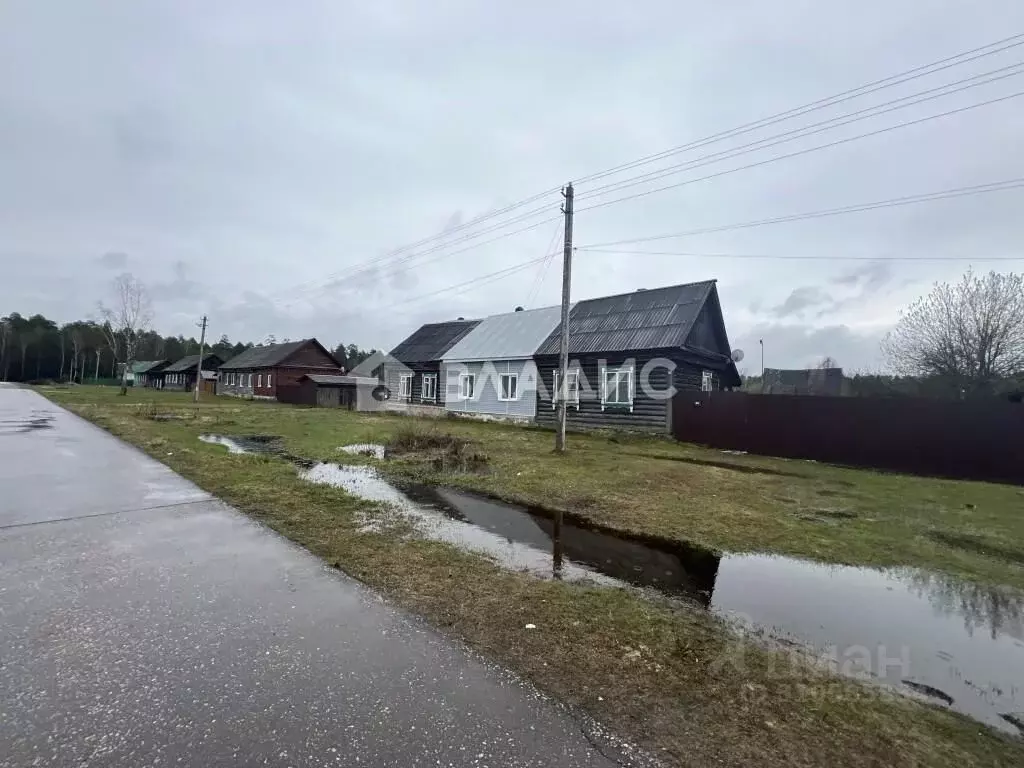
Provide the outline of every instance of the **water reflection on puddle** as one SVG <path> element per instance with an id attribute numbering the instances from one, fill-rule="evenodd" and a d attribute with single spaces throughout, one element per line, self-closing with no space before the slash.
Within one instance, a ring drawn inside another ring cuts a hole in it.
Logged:
<path id="1" fill-rule="evenodd" d="M 1024 713 L 1024 595 L 1018 592 L 986 588 L 938 574 L 909 569 L 880 570 L 830 565 L 767 555 L 716 555 L 698 548 L 649 543 L 565 523 L 562 531 L 566 558 L 561 578 L 613 586 L 633 585 L 689 599 L 738 624 L 808 648 L 837 663 L 836 670 L 859 676 L 870 675 L 900 688 L 927 694 L 939 705 L 952 700 L 951 707 L 1008 732 L 1019 732 L 1008 718 Z M 453 490 L 422 486 L 394 487 L 371 467 L 318 464 L 299 472 L 308 481 L 340 487 L 362 498 L 386 503 L 423 536 L 486 555 L 505 567 L 550 578 L 552 565 L 552 522 L 544 513 Z"/>
<path id="2" fill-rule="evenodd" d="M 353 455 L 359 455 L 371 457 L 382 461 L 386 456 L 386 448 L 383 444 L 369 443 L 359 443 L 339 447 L 338 450 Z"/>

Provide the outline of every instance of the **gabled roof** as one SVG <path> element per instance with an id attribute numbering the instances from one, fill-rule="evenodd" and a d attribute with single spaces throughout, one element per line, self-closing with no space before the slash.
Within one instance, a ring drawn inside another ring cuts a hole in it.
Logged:
<path id="1" fill-rule="evenodd" d="M 580 354 L 604 352 L 626 352 L 639 350 L 683 347 L 700 312 L 715 286 L 715 280 L 710 280 L 581 301 L 571 309 L 569 324 L 569 354 Z M 557 326 L 536 351 L 536 355 L 554 355 L 559 353 L 559 330 Z"/>
<path id="2" fill-rule="evenodd" d="M 391 357 L 403 363 L 412 363 L 438 361 L 457 343 L 479 324 L 480 320 L 457 320 L 447 322 L 427 324 L 422 326 L 391 351 Z"/>
<path id="3" fill-rule="evenodd" d="M 275 367 L 283 363 L 294 353 L 306 345 L 311 343 L 316 345 L 333 360 L 333 355 L 314 338 L 296 341 L 253 347 L 232 358 L 220 366 L 220 370 L 236 370 L 241 369 Z"/>
<path id="4" fill-rule="evenodd" d="M 137 361 L 132 364 L 131 371 L 134 374 L 142 374 L 150 372 L 157 367 L 166 365 L 170 362 L 166 360 L 155 360 L 153 361 Z"/>
<path id="5" fill-rule="evenodd" d="M 194 370 L 199 360 L 199 354 L 185 356 L 163 369 L 167 373 L 182 372 Z M 218 355 L 211 353 L 203 355 L 203 362 L 205 366 L 212 361 L 215 368 L 221 361 Z"/>
<path id="6" fill-rule="evenodd" d="M 558 325 L 560 320 L 560 307 L 555 306 L 491 316 L 484 319 L 463 338 L 443 355 L 443 361 L 474 361 L 530 358 L 539 346 Z"/>

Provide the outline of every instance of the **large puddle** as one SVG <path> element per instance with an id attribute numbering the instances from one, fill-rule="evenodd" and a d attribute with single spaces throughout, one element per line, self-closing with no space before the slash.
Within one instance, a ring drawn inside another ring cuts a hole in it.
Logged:
<path id="1" fill-rule="evenodd" d="M 909 569 L 879 570 L 822 564 L 782 557 L 759 555 L 716 555 L 699 548 L 664 545 L 590 529 L 567 521 L 561 534 L 566 558 L 559 577 L 611 586 L 635 586 L 689 599 L 749 630 L 811 650 L 839 672 L 859 677 L 870 676 L 905 691 L 912 691 L 1006 731 L 1017 734 L 1024 719 L 1024 594 L 1008 590 L 989 589 L 941 575 Z M 415 485 L 400 488 L 385 481 L 372 467 L 317 464 L 299 471 L 305 480 L 339 487 L 362 498 L 385 503 L 424 536 L 488 556 L 504 567 L 552 577 L 552 520 L 542 511 L 505 504 L 460 491 Z"/>

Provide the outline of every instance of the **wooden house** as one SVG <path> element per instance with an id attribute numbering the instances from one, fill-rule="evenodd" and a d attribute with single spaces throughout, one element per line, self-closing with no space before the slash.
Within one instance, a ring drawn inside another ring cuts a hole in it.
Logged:
<path id="1" fill-rule="evenodd" d="M 163 376 L 163 388 L 169 390 L 175 390 L 192 391 L 195 387 L 199 354 L 186 356 L 165 367 L 162 372 Z M 201 370 L 204 375 L 215 374 L 223 361 L 219 356 L 213 353 L 208 353 L 203 355 Z"/>
<path id="2" fill-rule="evenodd" d="M 162 388 L 163 384 L 163 371 L 170 364 L 170 360 L 158 360 L 154 361 L 138 361 L 132 364 L 131 369 L 134 381 L 134 386 L 139 387 Z"/>
<path id="3" fill-rule="evenodd" d="M 448 412 L 479 417 L 518 421 L 532 421 L 536 414 L 537 368 L 532 356 L 538 347 L 560 323 L 560 306 L 521 311 L 487 317 L 442 356 L 442 379 L 446 393 L 444 405 Z"/>
<path id="4" fill-rule="evenodd" d="M 349 410 L 370 411 L 381 410 L 383 406 L 379 382 L 377 378 L 348 375 L 314 374 L 302 375 L 296 387 L 288 387 L 278 391 L 278 399 L 283 402 L 319 407 L 340 408 Z"/>
<path id="5" fill-rule="evenodd" d="M 383 364 L 382 378 L 388 392 L 388 409 L 393 410 L 429 412 L 443 412 L 446 396 L 445 389 L 440 382 L 442 359 L 445 353 L 476 327 L 479 320 L 458 320 L 424 325 L 394 348 Z"/>
<path id="6" fill-rule="evenodd" d="M 220 366 L 217 390 L 218 394 L 261 399 L 280 399 L 289 403 L 293 393 L 290 388 L 297 388 L 302 377 L 311 374 L 340 375 L 344 373 L 344 369 L 327 349 L 314 338 L 299 341 L 251 347 Z"/>
<path id="7" fill-rule="evenodd" d="M 567 422 L 570 428 L 608 428 L 668 433 L 671 427 L 671 395 L 674 390 L 712 391 L 740 386 L 740 379 L 732 358 L 715 281 L 704 281 L 581 301 L 573 305 L 569 317 L 569 356 Z M 557 423 L 554 399 L 558 384 L 559 328 L 555 327 L 534 355 L 538 373 L 536 422 L 551 425 Z"/>

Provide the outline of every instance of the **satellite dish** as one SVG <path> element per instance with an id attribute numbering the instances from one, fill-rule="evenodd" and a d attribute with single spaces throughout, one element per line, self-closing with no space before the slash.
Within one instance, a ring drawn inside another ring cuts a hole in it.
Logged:
<path id="1" fill-rule="evenodd" d="M 741 362 L 744 358 L 744 353 L 742 349 L 738 349 L 733 350 L 731 354 L 731 359 L 737 363 Z"/>

